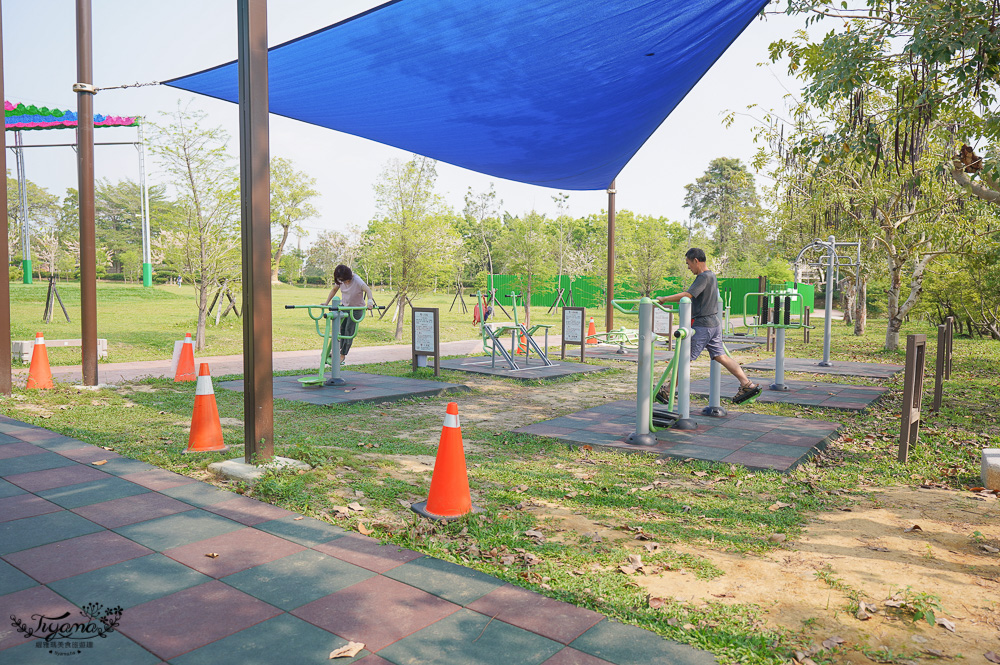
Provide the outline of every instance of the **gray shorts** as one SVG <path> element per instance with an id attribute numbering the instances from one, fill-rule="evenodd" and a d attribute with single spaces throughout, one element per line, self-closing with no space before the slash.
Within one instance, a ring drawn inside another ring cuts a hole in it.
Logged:
<path id="1" fill-rule="evenodd" d="M 691 339 L 690 354 L 690 358 L 693 362 L 699 356 L 704 349 L 708 350 L 710 359 L 720 356 L 725 355 L 725 351 L 722 339 L 721 330 L 721 326 L 716 327 L 694 327 L 694 334 Z"/>

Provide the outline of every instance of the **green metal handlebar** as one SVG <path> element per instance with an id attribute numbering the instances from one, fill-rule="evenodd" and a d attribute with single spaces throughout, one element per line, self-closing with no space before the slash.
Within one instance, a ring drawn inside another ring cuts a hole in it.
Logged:
<path id="1" fill-rule="evenodd" d="M 645 299 L 634 299 L 632 300 L 612 300 L 611 305 L 618 311 L 624 314 L 637 315 L 639 311 L 638 305 Z M 651 303 L 657 308 L 667 313 L 671 313 L 677 311 L 672 308 L 666 307 L 655 300 L 651 300 Z M 631 309 L 625 309 L 620 305 L 631 305 Z"/>

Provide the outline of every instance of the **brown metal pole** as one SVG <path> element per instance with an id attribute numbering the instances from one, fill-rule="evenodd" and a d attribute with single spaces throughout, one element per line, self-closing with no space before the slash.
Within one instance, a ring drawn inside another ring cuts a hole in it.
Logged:
<path id="1" fill-rule="evenodd" d="M 95 387 L 98 383 L 96 280 L 96 234 L 95 229 L 93 97 L 95 90 L 93 84 L 91 0 L 77 0 L 77 82 L 72 88 L 78 95 L 78 114 L 77 139 L 80 242 L 82 373 L 84 385 Z"/>
<path id="2" fill-rule="evenodd" d="M 10 292 L 9 275 L 0 275 L 0 393 L 10 395 L 12 391 L 11 355 L 7 352 L 11 347 L 11 339 Z M 7 270 L 9 266 L 9 254 L 7 242 L 9 223 L 6 204 L 0 211 L 0 238 L 4 239 L 0 244 L 0 268 Z M 0 173 L 5 174 L 0 180 L 0 200 L 7 201 L 6 154 L 5 130 L 4 137 L 0 141 Z M 2 26 L 2 18 L 0 18 L 0 99 L 5 99 L 3 71 Z"/>
<path id="3" fill-rule="evenodd" d="M 614 324 L 614 310 L 611 303 L 614 297 L 615 259 L 615 206 L 616 180 L 613 180 L 608 189 L 608 239 L 606 304 L 606 318 L 605 322 L 606 332 L 610 332 Z"/>
<path id="4" fill-rule="evenodd" d="M 245 463 L 265 462 L 273 458 L 273 410 L 271 266 L 269 179 L 268 69 L 266 0 L 238 0 L 241 214 L 243 298 Z"/>

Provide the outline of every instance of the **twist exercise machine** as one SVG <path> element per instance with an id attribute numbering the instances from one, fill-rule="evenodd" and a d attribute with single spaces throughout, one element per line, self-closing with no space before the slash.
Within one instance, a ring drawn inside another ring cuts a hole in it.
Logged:
<path id="1" fill-rule="evenodd" d="M 339 358 L 340 339 L 354 339 L 360 327 L 355 327 L 354 333 L 345 337 L 340 336 L 341 321 L 348 316 L 357 324 L 364 320 L 368 306 L 342 306 L 340 298 L 334 297 L 328 305 L 286 305 L 284 309 L 306 309 L 309 316 L 314 322 L 317 334 L 324 339 L 318 374 L 299 378 L 298 381 L 304 385 L 315 386 L 315 385 L 336 386 L 345 385 L 346 381 L 340 375 L 340 362 L 332 360 L 332 355 L 335 349 Z M 331 372 L 330 378 L 326 380 L 325 373 L 328 366 Z M 324 331 L 320 330 L 320 320 L 325 321 Z M 387 309 L 383 306 L 374 306 L 370 309 Z"/>

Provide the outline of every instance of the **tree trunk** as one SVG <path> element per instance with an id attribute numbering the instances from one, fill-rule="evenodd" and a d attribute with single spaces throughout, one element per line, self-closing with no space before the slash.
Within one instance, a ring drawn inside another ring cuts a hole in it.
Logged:
<path id="1" fill-rule="evenodd" d="M 283 253 L 283 249 L 289 235 L 289 226 L 283 226 L 283 234 L 274 255 L 271 272 L 271 283 L 276 284 L 280 282 L 278 275 L 280 264 L 280 259 Z"/>
<path id="2" fill-rule="evenodd" d="M 196 333 L 195 350 L 200 351 L 206 347 L 206 342 L 205 338 L 206 334 L 207 310 L 208 300 L 208 285 L 203 279 L 197 283 L 198 293 L 198 305 L 199 313 Z"/>
<path id="3" fill-rule="evenodd" d="M 899 343 L 899 332 L 903 323 L 907 318 L 912 308 L 916 303 L 923 288 L 923 280 L 926 269 L 936 254 L 925 254 L 916 261 L 911 276 L 909 293 L 903 304 L 899 303 L 904 262 L 903 257 L 889 258 L 891 283 L 888 296 L 888 308 L 887 313 L 889 318 L 886 335 L 885 350 L 890 351 L 898 349 Z"/>
<path id="4" fill-rule="evenodd" d="M 395 337 L 394 337 L 395 341 L 401 341 L 403 333 L 403 324 L 406 299 L 406 292 L 399 292 L 397 300 L 396 323 Z"/>
<path id="5" fill-rule="evenodd" d="M 854 336 L 862 336 L 865 332 L 867 320 L 867 307 L 866 303 L 867 295 L 867 280 L 864 274 L 859 270 L 855 292 L 854 331 Z"/>
<path id="6" fill-rule="evenodd" d="M 843 322 L 845 326 L 851 326 L 854 322 L 854 313 L 856 305 L 855 299 L 856 297 L 856 286 L 853 280 L 846 279 L 841 282 L 841 291 L 843 302 Z"/>

